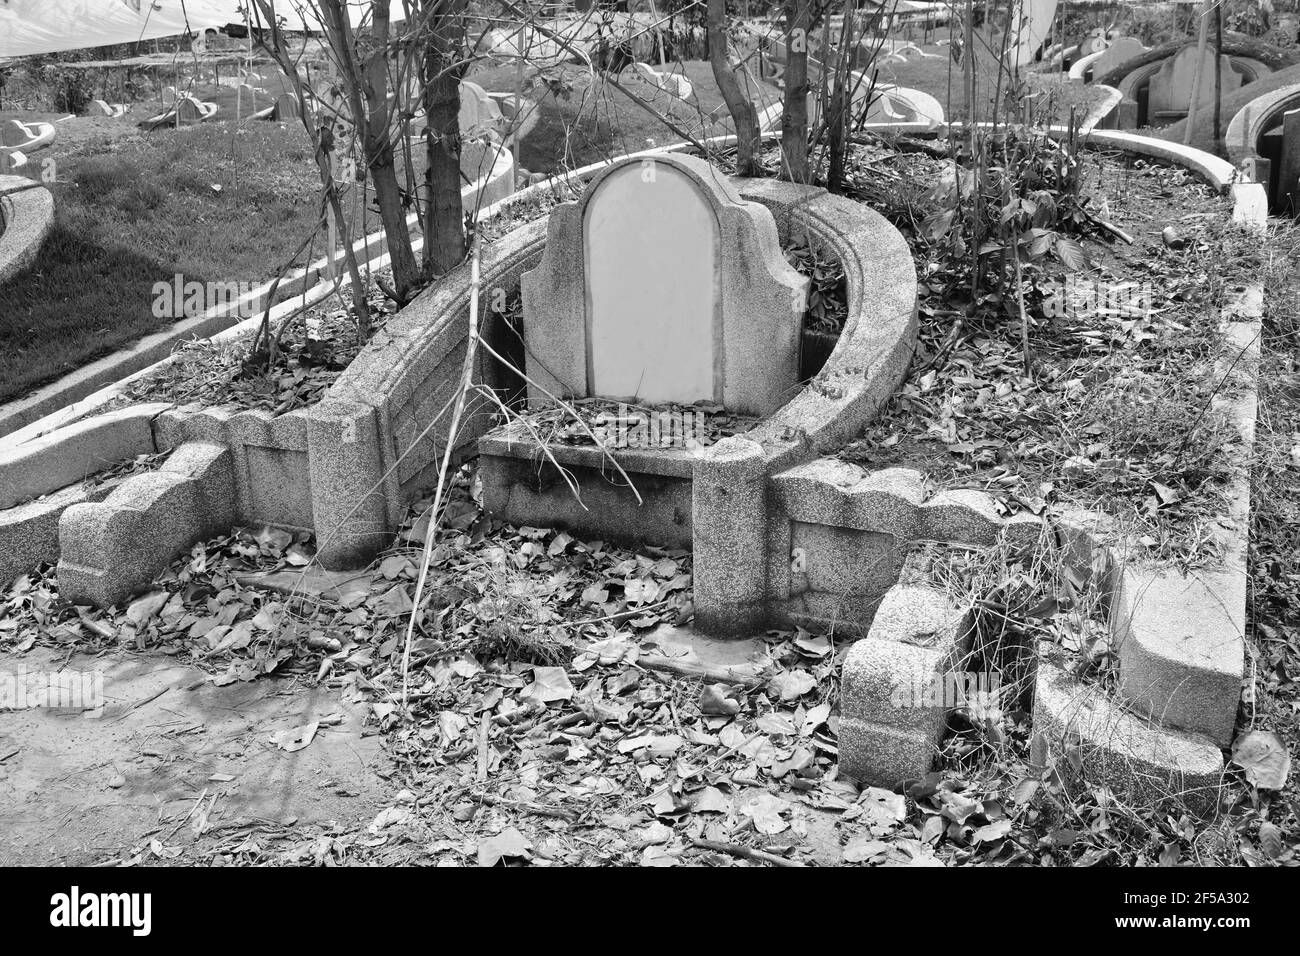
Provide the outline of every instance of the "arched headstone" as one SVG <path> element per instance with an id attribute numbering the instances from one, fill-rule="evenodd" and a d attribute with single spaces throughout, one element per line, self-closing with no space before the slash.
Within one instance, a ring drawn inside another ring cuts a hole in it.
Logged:
<path id="1" fill-rule="evenodd" d="M 1202 73 L 1198 88 L 1196 110 L 1212 105 L 1215 95 L 1215 50 L 1208 46 L 1202 55 L 1195 46 L 1188 46 L 1164 63 L 1157 74 L 1151 79 L 1148 106 L 1148 121 L 1153 125 L 1171 122 L 1186 116 L 1192 108 L 1191 98 L 1197 72 Z M 1233 69 L 1229 57 L 1220 55 L 1222 94 L 1227 95 L 1242 86 L 1242 76 Z"/>
<path id="2" fill-rule="evenodd" d="M 775 222 L 766 207 L 742 200 L 728 179 L 702 159 L 671 155 L 621 161 L 596 175 L 580 202 L 562 204 L 551 213 L 544 255 L 538 268 L 522 276 L 527 372 L 541 387 L 560 395 L 598 397 L 655 404 L 719 402 L 736 414 L 766 416 L 784 404 L 797 378 L 799 328 L 808 282 L 788 265 L 780 249 Z M 546 400 L 541 388 L 530 387 L 530 399 Z"/>
<path id="3" fill-rule="evenodd" d="M 296 97 L 285 92 L 276 98 L 272 116 L 275 121 L 285 121 L 299 118 L 301 114 L 299 103 Z"/>
<path id="4" fill-rule="evenodd" d="M 197 123 L 202 121 L 205 117 L 205 112 L 201 104 L 194 97 L 186 96 L 177 101 L 176 108 L 176 121 L 178 125 Z"/>
<path id="5" fill-rule="evenodd" d="M 1119 37 L 1092 63 L 1092 73 L 1094 77 L 1100 77 L 1129 61 L 1141 55 L 1146 49 L 1139 40 L 1133 37 Z"/>
<path id="6" fill-rule="evenodd" d="M 502 117 L 500 108 L 482 87 L 470 81 L 461 81 L 460 86 L 460 99 L 459 128 L 462 135 L 479 135 L 499 131 Z"/>

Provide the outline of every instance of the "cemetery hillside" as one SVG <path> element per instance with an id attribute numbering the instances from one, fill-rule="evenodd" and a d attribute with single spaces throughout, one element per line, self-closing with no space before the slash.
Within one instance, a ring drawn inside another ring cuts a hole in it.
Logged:
<path id="1" fill-rule="evenodd" d="M 1135 912 L 1181 928 L 1264 926 L 1274 871 L 1300 866 L 1300 511 L 1300 9 L 1293 0 L 619 0 L 154 0 L 0 0 L 0 864 L 114 868 L 342 866 L 934 867 L 1087 868 L 1104 884 L 1081 921 L 1114 929 Z M 1200 909 L 1123 901 L 1138 866 L 1216 896 Z M 1231 894 L 1247 867 L 1265 895 Z"/>

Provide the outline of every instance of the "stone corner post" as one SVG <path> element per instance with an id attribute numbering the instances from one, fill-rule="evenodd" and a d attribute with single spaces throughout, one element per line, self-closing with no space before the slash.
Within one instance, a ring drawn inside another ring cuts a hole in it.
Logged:
<path id="1" fill-rule="evenodd" d="M 694 464 L 692 517 L 695 625 L 705 632 L 731 636 L 748 636 L 765 626 L 767 578 L 767 522 L 766 463 L 761 445 L 742 436 L 730 436 L 708 448 Z"/>

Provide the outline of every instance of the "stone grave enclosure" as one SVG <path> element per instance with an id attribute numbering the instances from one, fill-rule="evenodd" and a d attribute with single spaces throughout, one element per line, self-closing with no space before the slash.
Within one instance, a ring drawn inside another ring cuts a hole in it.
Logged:
<path id="1" fill-rule="evenodd" d="M 754 416 L 753 428 L 704 447 L 628 448 L 549 444 L 555 465 L 514 425 L 495 428 L 486 402 L 469 410 L 454 458 L 478 457 L 485 507 L 512 523 L 566 527 L 578 535 L 692 548 L 696 627 L 715 634 L 751 636 L 772 625 L 798 624 L 862 637 L 845 661 L 841 763 L 848 774 L 888 786 L 927 771 L 946 722 L 946 709 L 899 707 L 898 689 L 952 673 L 970 647 L 969 609 L 902 574 L 920 542 L 1035 549 L 1050 530 L 1079 574 L 1102 595 L 1122 650 L 1124 706 L 1098 696 L 1047 662 L 1040 670 L 1037 723 L 1055 748 L 1083 739 L 1108 783 L 1148 799 L 1173 790 L 1214 794 L 1235 713 L 1243 659 L 1234 564 L 1207 593 L 1191 593 L 1186 579 L 1143 576 L 1116 559 L 1082 518 L 1048 529 L 1034 516 L 1001 517 L 988 494 L 967 490 L 934 492 L 920 473 L 906 469 L 865 470 L 829 457 L 873 419 L 904 377 L 916 340 L 916 273 L 909 248 L 895 229 L 867 207 L 813 188 L 766 180 L 731 180 L 698 159 L 660 155 L 626 158 L 599 171 L 581 197 L 485 247 L 479 271 L 484 294 L 523 292 L 522 336 L 491 310 L 482 316 L 482 341 L 530 376 L 527 399 L 533 409 L 564 398 L 712 404 Z M 4 534 L 45 534 L 52 515 L 58 526 L 60 587 L 73 602 L 108 604 L 130 596 L 189 543 L 231 524 L 268 523 L 315 532 L 321 563 L 334 568 L 361 565 L 389 542 L 412 499 L 432 482 L 447 441 L 447 406 L 466 354 L 472 279 L 466 263 L 392 319 L 316 405 L 276 417 L 261 411 L 140 406 L 79 423 L 83 454 L 56 458 L 39 439 L 0 452 L 0 476 L 50 470 L 47 488 L 60 488 L 99 469 L 110 445 L 115 459 L 148 451 L 171 452 L 161 470 L 132 476 L 77 500 L 9 508 Z M 808 384 L 795 382 L 804 282 L 785 262 L 780 246 L 795 237 L 816 244 L 844 264 L 850 310 L 838 344 L 823 370 Z M 486 349 L 477 350 L 473 378 L 504 395 L 521 390 L 521 380 Z M 1184 607 L 1176 635 L 1161 626 L 1170 605 Z M 554 465 L 563 467 L 582 492 L 577 500 Z"/>
<path id="2" fill-rule="evenodd" d="M 1202 74 L 1196 100 L 1202 108 L 1213 102 L 1214 91 L 1215 53 L 1211 47 L 1200 57 L 1195 44 L 1183 47 L 1171 56 L 1136 66 L 1120 79 L 1117 86 L 1122 96 L 1117 112 L 1117 127 L 1124 129 L 1146 126 L 1165 126 L 1185 117 L 1189 110 L 1196 73 Z M 1228 93 L 1270 72 L 1269 66 L 1248 57 L 1223 54 L 1219 57 L 1224 94 Z M 1109 71 L 1096 69 L 1094 62 L 1093 75 L 1099 78 Z"/>
<path id="3" fill-rule="evenodd" d="M 1230 121 L 1225 137 L 1229 157 L 1249 181 L 1260 184 L 1266 191 L 1268 207 L 1279 213 L 1300 214 L 1300 84 L 1292 84 L 1259 96 L 1240 109 Z"/>

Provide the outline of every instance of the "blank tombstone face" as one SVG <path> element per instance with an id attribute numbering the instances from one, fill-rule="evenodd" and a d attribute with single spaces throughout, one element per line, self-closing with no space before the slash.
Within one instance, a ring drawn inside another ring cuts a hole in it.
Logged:
<path id="1" fill-rule="evenodd" d="M 299 103 L 295 96 L 287 94 L 282 94 L 276 100 L 275 105 L 274 118 L 279 121 L 297 117 L 300 115 Z"/>
<path id="2" fill-rule="evenodd" d="M 176 114 L 178 122 L 185 123 L 199 122 L 203 115 L 203 111 L 195 100 L 190 97 L 184 97 L 178 101 L 176 108 Z"/>
<path id="3" fill-rule="evenodd" d="M 665 163 L 628 165 L 602 181 L 587 207 L 583 228 L 588 305 L 588 379 L 592 395 L 657 404 L 669 402 L 689 403 L 715 399 L 715 335 L 719 293 L 717 252 L 719 229 L 713 207 L 686 175 Z"/>

